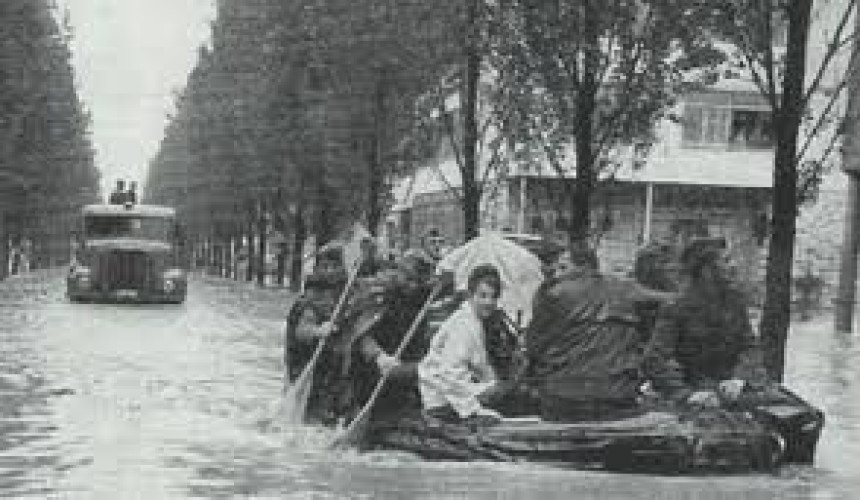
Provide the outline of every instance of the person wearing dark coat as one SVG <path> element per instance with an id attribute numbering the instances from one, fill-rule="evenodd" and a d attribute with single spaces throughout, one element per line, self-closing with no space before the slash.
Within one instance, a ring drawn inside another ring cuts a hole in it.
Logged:
<path id="1" fill-rule="evenodd" d="M 284 344 L 284 364 L 288 380 L 292 383 L 298 378 L 311 358 L 318 344 L 334 333 L 337 326 L 330 321 L 334 307 L 344 283 L 343 277 L 336 274 L 318 272 L 307 277 L 304 292 L 294 303 L 287 314 Z M 339 362 L 336 354 L 330 349 L 324 349 L 314 371 L 314 380 L 308 402 L 306 420 L 316 423 L 333 425 L 344 410 L 345 395 L 332 389 L 340 385 L 337 379 Z"/>
<path id="2" fill-rule="evenodd" d="M 745 297 L 728 279 L 725 264 L 725 240 L 721 238 L 700 238 L 689 243 L 680 258 L 682 284 L 679 299 L 660 309 L 651 341 L 646 351 L 646 369 L 653 380 L 655 389 L 676 400 L 698 405 L 717 406 L 721 401 L 730 402 L 736 400 L 749 385 L 761 385 L 767 382 L 758 341 L 750 324 Z"/>
<path id="3" fill-rule="evenodd" d="M 542 418 L 556 421 L 616 418 L 641 413 L 638 403 L 639 389 L 644 381 L 641 368 L 642 354 L 636 305 L 643 301 L 668 299 L 668 295 L 648 289 L 632 281 L 605 275 L 599 272 L 594 251 L 583 247 L 561 256 L 555 275 L 540 288 L 536 296 L 533 317 L 526 333 L 526 348 L 528 360 L 527 380 L 539 396 Z"/>

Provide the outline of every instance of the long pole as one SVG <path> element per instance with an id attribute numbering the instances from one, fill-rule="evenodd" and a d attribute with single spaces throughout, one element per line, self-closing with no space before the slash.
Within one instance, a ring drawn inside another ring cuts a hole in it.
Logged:
<path id="1" fill-rule="evenodd" d="M 860 182 L 855 174 L 849 174 L 848 198 L 845 215 L 846 219 L 842 247 L 838 291 L 836 302 L 835 327 L 836 331 L 842 333 L 848 333 L 852 332 L 857 271 L 858 232 L 860 232 L 859 222 L 860 218 Z M 860 158 L 854 156 L 851 160 L 857 163 Z M 850 159 L 846 156 L 845 161 Z"/>
<path id="2" fill-rule="evenodd" d="M 843 154 L 843 168 L 849 178 L 848 195 L 843 243 L 841 254 L 838 294 L 836 299 L 835 328 L 838 333 L 848 333 L 852 332 L 855 299 L 857 268 L 858 236 L 860 232 L 860 174 L 860 101 L 857 96 L 860 91 L 860 72 L 854 69 L 860 58 L 860 43 L 857 38 L 860 34 L 860 15 L 855 15 L 855 41 L 853 45 L 852 64 L 849 65 L 848 99 Z"/>

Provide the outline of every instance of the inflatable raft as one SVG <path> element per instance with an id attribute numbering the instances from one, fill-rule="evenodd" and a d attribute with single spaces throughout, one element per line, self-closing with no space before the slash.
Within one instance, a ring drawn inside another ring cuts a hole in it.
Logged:
<path id="1" fill-rule="evenodd" d="M 368 444 L 373 448 L 407 451 L 432 460 L 484 460 L 510 462 L 527 461 L 580 469 L 599 469 L 611 471 L 669 474 L 742 473 L 770 471 L 785 463 L 811 463 L 823 423 L 823 414 L 783 389 L 779 404 L 763 403 L 750 412 L 715 409 L 691 411 L 651 411 L 639 416 L 620 420 L 564 423 L 543 421 L 536 417 L 510 418 L 496 425 L 480 427 L 425 419 L 417 413 L 374 423 L 368 437 Z"/>

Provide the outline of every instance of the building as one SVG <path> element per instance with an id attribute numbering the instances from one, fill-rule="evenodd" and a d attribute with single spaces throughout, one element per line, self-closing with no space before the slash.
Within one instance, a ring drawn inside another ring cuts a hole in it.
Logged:
<path id="1" fill-rule="evenodd" d="M 594 201 L 593 230 L 604 269 L 622 274 L 630 271 L 636 249 L 646 241 L 703 234 L 725 236 L 746 276 L 757 276 L 760 272 L 767 236 L 768 201 L 772 182 L 772 141 L 768 129 L 769 110 L 756 88 L 742 81 L 727 80 L 704 91 L 684 96 L 676 111 L 681 118 L 680 123 L 666 120 L 658 125 L 659 141 L 647 151 L 636 147 L 626 148 L 616 154 L 617 170 L 601 181 Z M 499 175 L 488 175 L 481 206 L 481 225 L 483 229 L 536 234 L 563 241 L 570 216 L 563 185 L 574 176 L 573 153 L 568 154 L 563 177 L 544 163 L 511 169 Z M 463 239 L 463 218 L 459 203 L 460 177 L 456 162 L 440 147 L 440 156 L 401 186 L 397 194 L 399 203 L 389 221 L 389 234 L 402 245 L 415 245 L 428 228 L 435 227 L 454 244 Z"/>

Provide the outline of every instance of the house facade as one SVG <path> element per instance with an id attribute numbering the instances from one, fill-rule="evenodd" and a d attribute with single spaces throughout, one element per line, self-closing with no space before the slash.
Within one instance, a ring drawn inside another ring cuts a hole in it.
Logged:
<path id="1" fill-rule="evenodd" d="M 614 173 L 600 181 L 593 203 L 593 231 L 603 270 L 623 274 L 631 271 L 636 250 L 648 241 L 705 234 L 725 237 L 744 275 L 752 282 L 760 281 L 767 240 L 767 220 L 772 179 L 773 141 L 769 134 L 769 109 L 752 83 L 728 80 L 704 91 L 684 96 L 675 111 L 680 120 L 665 120 L 658 125 L 658 141 L 647 150 L 628 146 L 617 152 Z M 570 217 L 564 185 L 572 180 L 575 167 L 574 154 L 567 154 L 562 176 L 543 161 L 509 168 L 503 175 L 490 176 L 484 186 L 480 219 L 482 229 L 537 234 L 564 242 Z M 460 177 L 455 160 L 443 155 L 419 171 L 395 195 L 399 201 L 387 223 L 386 237 L 391 247 L 414 247 L 428 230 L 435 228 L 454 246 L 463 240 L 463 217 L 459 200 Z"/>

